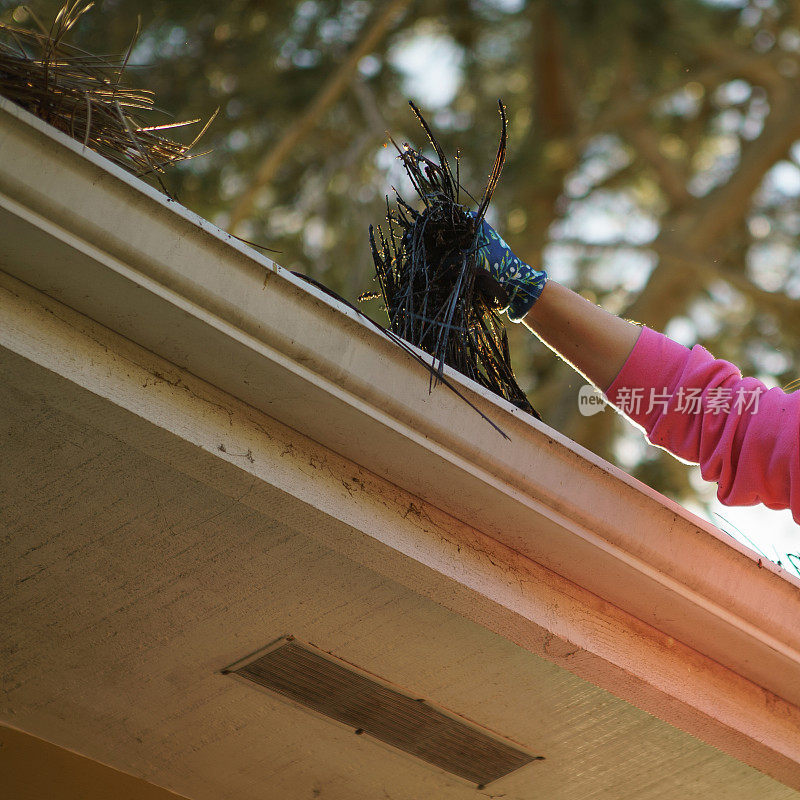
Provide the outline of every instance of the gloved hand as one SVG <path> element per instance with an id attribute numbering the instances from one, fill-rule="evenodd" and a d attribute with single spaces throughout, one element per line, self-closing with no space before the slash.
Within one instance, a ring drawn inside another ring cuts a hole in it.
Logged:
<path id="1" fill-rule="evenodd" d="M 503 310 L 512 322 L 520 322 L 525 316 L 542 293 L 547 279 L 546 272 L 537 270 L 520 260 L 510 249 L 506 243 L 484 219 L 478 232 L 478 266 L 488 272 L 498 282 L 508 295 L 508 304 Z M 474 217 L 475 213 L 469 212 Z"/>

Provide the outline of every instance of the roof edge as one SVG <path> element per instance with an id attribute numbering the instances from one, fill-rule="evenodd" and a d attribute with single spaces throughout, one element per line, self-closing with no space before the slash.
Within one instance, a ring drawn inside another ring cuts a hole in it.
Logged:
<path id="1" fill-rule="evenodd" d="M 0 224 L 10 233 L 3 270 L 323 444 L 790 701 L 800 705 L 800 633 L 795 625 L 800 583 L 770 564 L 765 564 L 708 523 L 450 369 L 447 377 L 511 438 L 507 441 L 443 386 L 428 394 L 428 371 L 362 317 L 68 137 L 0 98 Z"/>

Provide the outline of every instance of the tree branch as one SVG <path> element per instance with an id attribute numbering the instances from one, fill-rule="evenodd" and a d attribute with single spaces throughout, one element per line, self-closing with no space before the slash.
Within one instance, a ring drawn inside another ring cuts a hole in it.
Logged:
<path id="1" fill-rule="evenodd" d="M 706 58 L 713 63 L 724 63 L 729 73 L 745 79 L 750 83 L 761 86 L 771 92 L 777 90 L 785 81 L 772 57 L 768 54 L 758 55 L 751 51 L 731 50 L 729 43 L 717 42 L 705 42 L 698 50 L 698 54 Z"/>
<path id="2" fill-rule="evenodd" d="M 780 291 L 770 291 L 763 289 L 755 284 L 737 270 L 688 254 L 662 248 L 654 248 L 660 253 L 680 262 L 688 268 L 701 274 L 706 280 L 719 279 L 724 281 L 741 294 L 753 301 L 759 309 L 766 309 L 780 315 L 787 321 L 800 321 L 800 300 L 792 298 Z"/>
<path id="3" fill-rule="evenodd" d="M 567 136 L 574 129 L 575 109 L 575 99 L 571 93 L 563 34 L 558 18 L 551 4 L 541 4 L 535 10 L 536 15 L 534 21 L 537 31 L 534 53 L 534 63 L 535 73 L 539 78 L 536 94 L 536 118 L 541 127 L 541 134 L 546 141 Z"/>
<path id="4" fill-rule="evenodd" d="M 658 182 L 673 207 L 677 209 L 687 204 L 693 199 L 687 188 L 686 183 L 680 169 L 661 153 L 657 134 L 650 125 L 633 123 L 625 127 L 623 134 L 634 148 L 643 161 L 650 166 L 658 177 Z"/>
<path id="5" fill-rule="evenodd" d="M 706 248 L 734 229 L 749 212 L 752 195 L 759 187 L 766 173 L 773 165 L 786 156 L 791 146 L 800 136 L 800 94 L 785 92 L 780 98 L 771 98 L 773 106 L 761 134 L 743 148 L 739 166 L 727 182 L 713 190 L 699 201 L 693 224 L 688 232 L 688 242 L 692 248 Z"/>
<path id="6" fill-rule="evenodd" d="M 261 189 L 269 184 L 288 155 L 317 125 L 322 117 L 346 90 L 356 72 L 359 61 L 373 50 L 410 4 L 411 0 L 395 0 L 387 4 L 369 27 L 363 37 L 318 92 L 306 110 L 285 132 L 281 139 L 265 154 L 256 171 L 253 181 L 240 198 L 231 215 L 228 231 L 234 233 L 243 220 L 251 214 L 256 196 Z"/>
<path id="7" fill-rule="evenodd" d="M 800 97 L 796 90 L 790 92 L 787 82 L 785 90 L 772 99 L 772 108 L 760 136 L 751 142 L 743 151 L 739 167 L 727 182 L 663 221 L 661 232 L 652 247 L 662 253 L 662 261 L 650 276 L 642 292 L 626 311 L 625 315 L 638 320 L 661 330 L 674 315 L 703 285 L 703 274 L 675 255 L 676 250 L 713 263 L 711 255 L 725 238 L 741 225 L 749 212 L 753 194 L 760 185 L 767 171 L 787 153 L 793 142 L 800 138 Z"/>

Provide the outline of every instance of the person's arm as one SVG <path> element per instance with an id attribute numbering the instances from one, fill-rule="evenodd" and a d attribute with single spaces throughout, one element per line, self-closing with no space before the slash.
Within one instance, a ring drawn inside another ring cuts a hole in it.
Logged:
<path id="1" fill-rule="evenodd" d="M 541 294 L 522 321 L 530 329 L 552 349 L 600 389 L 605 392 L 619 372 L 633 349 L 642 330 L 640 326 L 615 316 L 569 289 L 549 279 Z"/>
<path id="2" fill-rule="evenodd" d="M 725 505 L 751 505 L 760 502 L 773 509 L 791 508 L 795 520 L 800 523 L 800 391 L 787 393 L 778 388 L 768 388 L 755 378 L 744 378 L 734 364 L 715 358 L 699 344 L 690 349 L 653 330 L 615 317 L 561 285 L 547 279 L 547 274 L 520 261 L 492 229 L 481 241 L 481 262 L 510 297 L 506 311 L 511 321 L 522 321 L 563 358 L 603 390 L 610 403 L 643 428 L 650 442 L 690 462 L 699 463 L 703 479 L 718 483 L 718 497 Z"/>
<path id="3" fill-rule="evenodd" d="M 769 389 L 755 378 L 744 377 L 732 363 L 715 358 L 699 345 L 689 349 L 652 330 L 616 317 L 550 280 L 522 322 L 605 393 L 609 401 L 644 430 L 650 442 L 690 462 L 699 464 L 703 479 L 718 483 L 718 497 L 725 505 L 751 505 L 760 502 L 773 509 L 791 508 L 796 521 L 800 522 L 800 392 L 789 394 L 778 388 Z"/>

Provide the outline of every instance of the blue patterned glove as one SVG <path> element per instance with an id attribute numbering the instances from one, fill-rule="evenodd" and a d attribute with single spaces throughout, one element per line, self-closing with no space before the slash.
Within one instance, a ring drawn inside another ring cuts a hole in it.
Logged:
<path id="1" fill-rule="evenodd" d="M 542 293 L 547 279 L 546 272 L 537 270 L 520 260 L 511 250 L 506 243 L 486 221 L 482 220 L 478 235 L 478 266 L 490 273 L 508 294 L 508 305 L 504 310 L 512 322 L 520 322 L 525 316 Z"/>

